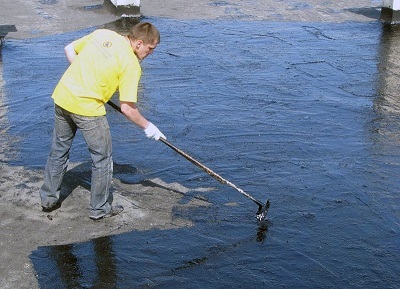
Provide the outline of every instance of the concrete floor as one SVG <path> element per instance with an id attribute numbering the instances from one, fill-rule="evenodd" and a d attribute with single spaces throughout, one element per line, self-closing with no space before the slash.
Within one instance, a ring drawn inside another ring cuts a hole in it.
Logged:
<path id="1" fill-rule="evenodd" d="M 162 17 L 176 19 L 229 19 L 302 22 L 344 22 L 348 21 L 367 22 L 378 18 L 383 0 L 326 1 L 312 0 L 301 1 L 261 0 L 245 1 L 241 0 L 219 1 L 200 0 L 193 2 L 189 5 L 183 0 L 142 0 L 140 10 L 143 17 Z M 15 25 L 16 31 L 8 33 L 7 38 L 19 39 L 40 37 L 48 35 L 57 34 L 100 25 L 117 20 L 119 17 L 114 13 L 112 4 L 107 0 L 103 1 L 99 0 L 51 0 L 29 1 L 19 0 L 9 1 L 1 0 L 0 25 Z"/>

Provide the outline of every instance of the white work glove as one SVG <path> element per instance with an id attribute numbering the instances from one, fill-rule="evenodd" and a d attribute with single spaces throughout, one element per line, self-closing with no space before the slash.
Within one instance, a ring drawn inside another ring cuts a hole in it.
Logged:
<path id="1" fill-rule="evenodd" d="M 160 138 L 161 137 L 165 139 L 167 139 L 166 138 L 156 126 L 150 122 L 147 128 L 143 130 L 148 138 L 151 138 L 158 141 Z"/>

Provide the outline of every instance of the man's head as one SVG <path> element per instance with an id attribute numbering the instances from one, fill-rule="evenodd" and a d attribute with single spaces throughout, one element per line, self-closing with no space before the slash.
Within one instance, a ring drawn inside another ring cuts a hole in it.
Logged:
<path id="1" fill-rule="evenodd" d="M 146 57 L 153 52 L 156 47 L 160 42 L 160 34 L 158 30 L 155 26 L 150 23 L 146 22 L 142 22 L 133 26 L 130 30 L 128 37 L 135 54 L 141 61 Z"/>

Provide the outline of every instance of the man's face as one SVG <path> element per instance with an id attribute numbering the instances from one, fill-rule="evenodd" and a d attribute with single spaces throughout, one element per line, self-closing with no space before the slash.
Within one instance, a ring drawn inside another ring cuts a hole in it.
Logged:
<path id="1" fill-rule="evenodd" d="M 157 43 L 151 44 L 145 44 L 142 42 L 144 41 L 138 40 L 136 44 L 135 54 L 141 61 L 149 55 L 152 54 L 154 50 L 157 46 Z"/>

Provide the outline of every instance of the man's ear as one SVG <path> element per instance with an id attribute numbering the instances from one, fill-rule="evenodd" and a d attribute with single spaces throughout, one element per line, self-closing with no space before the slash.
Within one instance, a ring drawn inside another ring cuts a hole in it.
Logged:
<path id="1" fill-rule="evenodd" d="M 142 40 L 137 40 L 136 43 L 136 49 L 138 49 L 144 44 Z"/>

